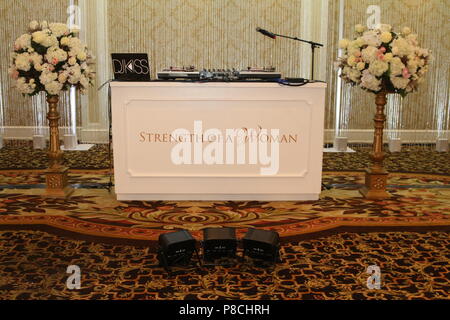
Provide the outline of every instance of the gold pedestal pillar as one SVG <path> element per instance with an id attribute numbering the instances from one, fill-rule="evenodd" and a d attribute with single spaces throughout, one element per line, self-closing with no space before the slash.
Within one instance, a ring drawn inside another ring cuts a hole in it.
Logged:
<path id="1" fill-rule="evenodd" d="M 60 148 L 59 131 L 59 126 L 58 124 L 60 117 L 58 110 L 58 106 L 59 96 L 55 95 L 51 96 L 47 96 L 47 100 L 49 107 L 47 118 L 49 120 L 50 138 L 49 161 L 50 166 L 46 171 L 46 185 L 45 196 L 55 198 L 68 198 L 74 191 L 68 184 L 68 168 L 62 165 L 63 152 Z"/>
<path id="2" fill-rule="evenodd" d="M 377 109 L 374 120 L 375 126 L 374 124 L 375 129 L 374 136 L 373 151 L 370 156 L 372 162 L 372 166 L 366 170 L 365 185 L 360 191 L 363 196 L 368 199 L 375 200 L 390 198 L 391 196 L 386 190 L 388 174 L 383 165 L 385 155 L 383 151 L 383 134 L 384 124 L 386 120 L 386 117 L 384 113 L 384 109 L 387 102 L 387 91 L 383 90 L 376 95 L 376 100 Z"/>
<path id="3" fill-rule="evenodd" d="M 365 182 L 365 186 L 359 192 L 366 198 L 372 200 L 380 200 L 390 198 L 391 196 L 386 190 L 387 181 L 388 175 L 388 171 L 377 173 L 373 172 L 370 167 L 369 169 L 366 169 Z"/>

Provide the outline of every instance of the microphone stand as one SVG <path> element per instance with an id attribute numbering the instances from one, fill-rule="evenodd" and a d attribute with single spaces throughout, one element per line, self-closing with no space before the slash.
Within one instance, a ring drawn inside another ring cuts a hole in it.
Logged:
<path id="1" fill-rule="evenodd" d="M 310 44 L 311 48 L 312 57 L 311 66 L 311 80 L 314 81 L 315 59 L 315 49 L 318 48 L 323 47 L 323 44 L 298 38 L 299 37 L 294 37 L 278 34 L 274 34 L 275 36 L 285 38 Z"/>
<path id="2" fill-rule="evenodd" d="M 113 185 L 112 179 L 113 171 L 112 147 L 112 122 L 111 101 L 111 88 L 110 83 L 115 80 L 111 79 L 101 85 L 98 89 L 99 92 L 104 86 L 108 85 L 108 122 L 109 120 L 108 129 L 108 149 L 109 171 L 108 175 L 109 177 L 109 181 L 106 187 L 106 188 L 110 194 L 112 189 Z"/>

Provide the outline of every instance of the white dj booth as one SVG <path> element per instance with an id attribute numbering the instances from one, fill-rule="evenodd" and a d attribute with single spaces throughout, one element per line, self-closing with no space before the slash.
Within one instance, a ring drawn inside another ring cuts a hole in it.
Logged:
<path id="1" fill-rule="evenodd" d="M 326 83 L 313 83 L 298 87 L 265 82 L 214 82 L 202 83 L 180 82 L 156 82 L 112 82 L 111 87 L 115 189 L 118 200 L 265 200 L 269 201 L 300 200 L 317 200 L 321 191 L 324 113 Z"/>

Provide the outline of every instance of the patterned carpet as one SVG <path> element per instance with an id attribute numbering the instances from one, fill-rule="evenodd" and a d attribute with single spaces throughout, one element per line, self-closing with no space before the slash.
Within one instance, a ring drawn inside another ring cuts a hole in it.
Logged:
<path id="1" fill-rule="evenodd" d="M 5 299 L 209 299 L 251 300 L 262 299 L 287 300 L 310 299 L 318 300 L 339 299 L 448 299 L 450 295 L 450 239 L 448 230 L 423 233 L 406 232 L 370 233 L 345 233 L 284 245 L 281 250 L 282 261 L 274 269 L 257 267 L 249 260 L 231 267 L 213 267 L 197 269 L 176 270 L 171 277 L 160 268 L 155 268 L 156 257 L 153 251 L 141 247 L 103 244 L 72 240 L 38 231 L 0 231 L 0 298 Z M 68 265 L 78 265 L 81 270 L 81 290 L 68 290 L 65 285 L 68 275 L 66 271 Z M 375 264 L 381 268 L 381 290 L 367 289 L 367 267 Z"/>
<path id="2" fill-rule="evenodd" d="M 108 175 L 81 171 L 70 175 L 71 182 L 80 186 L 68 201 L 42 197 L 43 190 L 32 183 L 43 183 L 42 178 L 36 171 L 23 174 L 4 172 L 0 176 L 4 189 L 0 191 L 0 225 L 31 225 L 36 227 L 45 226 L 93 237 L 111 238 L 117 240 L 156 241 L 161 233 L 183 228 L 191 231 L 195 237 L 201 238 L 201 228 L 223 226 L 237 228 L 240 235 L 251 227 L 277 230 L 284 241 L 295 241 L 299 235 L 319 232 L 344 226 L 349 227 L 388 227 L 437 226 L 450 225 L 450 176 L 436 175 L 392 174 L 390 181 L 392 198 L 384 201 L 372 201 L 362 198 L 358 191 L 363 182 L 364 174 L 357 172 L 329 172 L 324 174 L 323 182 L 333 188 L 323 191 L 319 201 L 289 202 L 248 202 L 244 201 L 200 202 L 150 201 L 117 201 L 114 194 L 105 189 L 89 188 L 89 184 L 95 182 L 100 185 L 108 180 Z"/>
<path id="3" fill-rule="evenodd" d="M 399 172 L 422 173 L 450 175 L 450 152 L 444 153 L 435 152 L 431 147 L 415 146 L 404 146 L 401 153 L 391 153 L 386 149 L 386 155 L 385 166 L 391 172 Z M 47 150 L 34 150 L 30 141 L 15 141 L 14 144 L 6 141 L 6 146 L 0 150 L 0 170 L 27 169 L 45 169 L 48 165 Z M 367 166 L 370 161 L 369 158 L 370 148 L 366 146 L 351 146 L 358 152 L 354 153 L 324 153 L 323 171 L 363 171 Z M 108 146 L 104 144 L 100 145 L 96 145 L 87 152 L 73 151 L 68 151 L 64 152 L 64 156 L 65 164 L 72 169 L 88 169 L 92 170 L 109 168 Z"/>
<path id="4" fill-rule="evenodd" d="M 323 182 L 329 189 L 323 191 L 319 201 L 299 202 L 223 202 L 119 201 L 104 188 L 109 180 L 106 146 L 97 146 L 87 153 L 79 152 L 65 153 L 66 163 L 71 167 L 70 182 L 77 189 L 69 201 L 42 198 L 44 183 L 42 171 L 47 165 L 45 151 L 33 151 L 29 146 L 6 146 L 0 153 L 0 261 L 0 299 L 284 299 L 448 299 L 450 295 L 450 153 L 427 152 L 413 148 L 399 154 L 389 154 L 387 164 L 390 169 L 389 188 L 392 198 L 384 201 L 364 200 L 358 192 L 364 181 L 363 170 L 368 164 L 368 152 L 364 148 L 353 154 L 325 154 Z M 182 228 L 187 229 L 198 239 L 202 238 L 201 229 L 216 226 L 236 227 L 239 238 L 251 227 L 275 230 L 281 234 L 283 260 L 274 269 L 255 267 L 250 260 L 235 266 L 180 270 L 170 277 L 160 268 L 156 267 L 155 246 L 159 234 Z M 71 291 L 65 287 L 66 269 L 69 264 L 78 264 L 83 272 L 81 290 Z M 382 290 L 368 290 L 366 268 L 374 263 L 382 269 Z"/>
<path id="5" fill-rule="evenodd" d="M 13 144 L 7 143 L 5 147 L 0 150 L 0 170 L 11 169 L 44 169 L 48 167 L 48 150 L 34 150 L 31 143 L 27 141 L 17 141 Z M 89 151 L 64 151 L 64 161 L 66 165 L 73 169 L 88 169 L 92 170 L 109 168 L 108 153 L 108 145 L 103 144 L 93 146 Z"/>

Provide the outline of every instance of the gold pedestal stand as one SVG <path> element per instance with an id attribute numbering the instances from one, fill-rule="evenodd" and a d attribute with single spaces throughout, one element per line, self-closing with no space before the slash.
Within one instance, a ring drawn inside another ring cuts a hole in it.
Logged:
<path id="1" fill-rule="evenodd" d="M 365 198 L 373 200 L 379 200 L 389 198 L 392 196 L 386 191 L 388 173 L 383 166 L 383 161 L 385 157 L 383 150 L 383 134 L 384 124 L 386 120 L 386 117 L 384 113 L 384 109 L 387 102 L 387 90 L 383 90 L 376 95 L 376 101 L 377 109 L 374 120 L 375 126 L 373 149 L 373 151 L 370 156 L 372 162 L 372 166 L 366 170 L 365 185 L 360 191 L 360 192 Z"/>
<path id="2" fill-rule="evenodd" d="M 58 110 L 58 106 L 59 96 L 55 95 L 47 96 L 47 100 L 49 107 L 47 118 L 49 120 L 50 138 L 49 161 L 50 166 L 46 171 L 46 188 L 44 196 L 54 198 L 68 198 L 74 191 L 68 184 L 68 168 L 62 165 L 63 152 L 60 148 L 59 131 L 58 124 L 60 117 Z"/>

